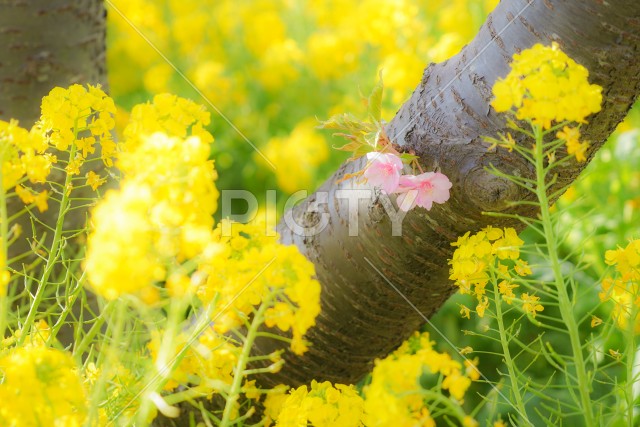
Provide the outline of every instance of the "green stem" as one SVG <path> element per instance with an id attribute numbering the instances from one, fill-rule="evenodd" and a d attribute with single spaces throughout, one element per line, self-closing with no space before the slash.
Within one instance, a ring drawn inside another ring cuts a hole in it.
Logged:
<path id="1" fill-rule="evenodd" d="M 270 297 L 266 297 L 256 312 L 249 328 L 245 339 L 243 345 L 242 351 L 234 370 L 234 378 L 229 393 L 227 397 L 222 419 L 219 427 L 227 427 L 236 423 L 231 421 L 232 412 L 235 405 L 239 398 L 243 380 L 245 376 L 245 370 L 248 363 L 253 345 L 258 333 L 258 329 L 264 320 L 264 314 L 270 303 Z"/>
<path id="2" fill-rule="evenodd" d="M 67 189 L 72 180 L 72 176 L 66 172 L 64 187 L 62 192 L 54 234 L 47 260 L 40 282 L 27 316 L 23 324 L 25 329 L 30 327 L 33 323 L 37 314 L 38 308 L 44 297 L 48 282 L 56 264 L 62 248 L 63 238 L 62 236 L 65 216 L 69 206 L 70 200 L 67 194 Z M 75 157 L 76 149 L 75 141 L 77 138 L 77 130 L 74 135 L 74 142 L 71 146 L 69 154 L 69 162 Z M 19 338 L 17 346 L 21 346 L 28 334 L 24 332 Z"/>
<path id="3" fill-rule="evenodd" d="M 97 380 L 92 386 L 89 408 L 89 416 L 86 425 L 93 425 L 99 418 L 98 410 L 108 398 L 107 393 L 107 383 L 117 370 L 113 368 L 118 366 L 121 355 L 122 340 L 124 333 L 125 322 L 127 315 L 127 305 L 121 300 L 115 300 L 116 310 L 114 314 L 114 323 L 110 326 L 103 343 L 109 342 L 105 350 L 98 353 L 98 357 L 95 363 L 100 370 L 100 374 Z"/>
<path id="4" fill-rule="evenodd" d="M 84 275 L 73 284 L 74 288 L 71 290 L 72 282 L 70 278 L 72 271 L 77 271 L 79 262 L 74 262 L 66 271 L 64 281 L 67 285 L 68 289 L 65 293 L 65 304 L 62 310 L 57 317 L 55 324 L 51 328 L 50 335 L 47 341 L 47 345 L 50 345 L 57 340 L 57 336 L 60 330 L 65 323 L 67 318 L 72 311 L 72 309 L 78 298 L 82 294 L 83 284 L 85 280 Z M 74 335 L 77 335 L 78 329 L 74 329 Z M 71 294 L 67 294 L 70 290 Z M 81 320 L 79 324 L 83 323 Z"/>
<path id="5" fill-rule="evenodd" d="M 152 377 L 148 379 L 147 384 L 152 385 L 147 388 L 146 393 L 159 393 L 167 382 L 171 377 L 175 369 L 181 362 L 180 352 L 176 353 L 176 340 L 180 333 L 181 329 L 181 322 L 185 307 L 184 300 L 180 299 L 173 299 L 170 305 L 165 328 L 158 351 L 155 365 L 157 370 L 152 370 Z M 149 417 L 150 410 L 155 405 L 149 397 L 142 400 L 137 416 L 138 424 L 142 426 Z"/>
<path id="6" fill-rule="evenodd" d="M 0 252 L 1 263 L 0 266 L 0 274 L 3 274 L 7 269 L 8 247 L 8 234 L 9 232 L 6 193 L 4 189 L 3 175 L 0 167 Z M 8 301 L 7 293 L 8 289 L 5 284 L 0 283 L 0 342 L 4 337 L 5 332 L 7 325 Z M 0 156 L 1 159 L 5 156 Z"/>
<path id="7" fill-rule="evenodd" d="M 634 393 L 634 385 L 635 381 L 633 369 L 634 368 L 636 351 L 635 329 L 638 313 L 638 309 L 633 306 L 626 332 L 626 337 L 627 345 L 625 351 L 626 373 L 625 390 L 627 417 L 627 425 L 630 427 L 634 427 L 634 402 L 635 398 Z"/>
<path id="8" fill-rule="evenodd" d="M 207 384 L 201 384 L 203 385 L 194 386 L 182 391 L 174 393 L 170 395 L 164 396 L 165 402 L 169 405 L 174 405 L 185 401 L 190 400 L 201 398 L 211 395 L 211 387 Z"/>
<path id="9" fill-rule="evenodd" d="M 95 320 L 93 325 L 79 343 L 75 347 L 73 351 L 74 355 L 81 359 L 86 351 L 87 351 L 89 346 L 95 343 L 94 339 L 100 331 L 105 322 L 107 317 L 111 315 L 111 311 L 116 302 L 110 300 L 101 311 L 99 316 Z"/>
<path id="10" fill-rule="evenodd" d="M 492 281 L 494 286 L 494 299 L 496 307 L 496 318 L 498 325 L 498 329 L 500 337 L 500 342 L 502 346 L 503 352 L 502 356 L 504 357 L 506 367 L 507 367 L 511 384 L 511 390 L 516 402 L 516 408 L 520 416 L 530 425 L 532 425 L 528 418 L 524 401 L 521 393 L 517 374 L 515 369 L 515 365 L 510 353 L 509 343 L 504 322 L 501 297 L 498 289 L 496 277 L 492 277 Z"/>
<path id="11" fill-rule="evenodd" d="M 456 404 L 450 399 L 444 396 L 441 390 L 440 391 L 436 391 L 429 389 L 421 389 L 420 394 L 428 400 L 438 404 L 438 403 L 445 407 L 448 415 L 454 415 L 462 425 L 466 416 L 461 406 Z"/>
<path id="12" fill-rule="evenodd" d="M 534 125 L 535 145 L 536 194 L 540 204 L 540 212 L 545 238 L 548 254 L 548 258 L 551 263 L 558 295 L 559 307 L 563 321 L 566 326 L 570 339 L 574 359 L 580 399 L 578 403 L 581 407 L 587 427 L 595 425 L 590 394 L 590 384 L 580 341 L 578 325 L 574 316 L 573 309 L 561 268 L 550 211 L 548 197 L 546 193 L 546 180 L 544 162 L 543 133 L 541 127 Z"/>

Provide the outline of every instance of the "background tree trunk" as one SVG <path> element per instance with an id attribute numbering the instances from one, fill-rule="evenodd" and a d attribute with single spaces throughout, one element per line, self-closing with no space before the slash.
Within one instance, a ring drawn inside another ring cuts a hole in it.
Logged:
<path id="1" fill-rule="evenodd" d="M 40 117 L 40 100 L 55 86 L 66 87 L 74 83 L 107 84 L 105 57 L 106 52 L 105 25 L 106 12 L 102 0 L 0 0 L 0 93 L 0 119 L 6 120 L 13 118 L 20 120 L 22 126 L 28 128 Z"/>
<path id="2" fill-rule="evenodd" d="M 386 356 L 439 309 L 455 290 L 448 279 L 451 242 L 467 231 L 475 232 L 486 225 L 524 227 L 515 221 L 483 216 L 482 211 L 516 212 L 506 202 L 531 198 L 531 194 L 511 183 L 485 172 L 484 168 L 491 164 L 508 173 L 532 176 L 532 167 L 516 154 L 500 149 L 490 153 L 481 136 L 493 136 L 506 130 L 504 116 L 496 114 L 489 104 L 493 82 L 508 73 L 512 55 L 537 43 L 548 45 L 555 41 L 571 57 L 589 70 L 591 82 L 602 86 L 604 101 L 601 112 L 590 117 L 590 123 L 582 128 L 582 135 L 592 144 L 588 154 L 590 159 L 630 109 L 640 90 L 640 3 L 636 0 L 530 0 L 502 0 L 473 41 L 457 55 L 446 62 L 431 65 L 425 70 L 421 83 L 386 128 L 389 137 L 404 151 L 414 150 L 427 170 L 440 170 L 452 180 L 451 198 L 445 205 L 434 205 L 433 210 L 414 209 L 403 220 L 401 237 L 392 237 L 391 222 L 378 198 L 360 201 L 358 236 L 349 237 L 349 212 L 347 200 L 336 197 L 339 190 L 364 188 L 352 180 L 340 182 L 345 175 L 363 169 L 364 160 L 346 163 L 313 195 L 292 211 L 301 226 L 313 226 L 320 215 L 309 213 L 320 192 L 328 192 L 328 203 L 320 207 L 330 215 L 329 224 L 323 232 L 311 238 L 297 235 L 283 222 L 278 227 L 283 243 L 296 245 L 315 265 L 317 276 L 322 285 L 322 310 L 316 325 L 306 336 L 313 345 L 301 358 L 286 352 L 286 362 L 281 372 L 260 378 L 263 385 L 282 383 L 294 386 L 307 383 L 313 379 L 344 383 L 355 383 L 371 370 L 374 359 Z M 560 173 L 555 189 L 570 184 L 587 164 L 573 162 Z M 281 344 L 264 340 L 259 343 L 260 352 L 268 353 Z M 532 216 L 537 212 L 519 207 L 517 213 Z"/>

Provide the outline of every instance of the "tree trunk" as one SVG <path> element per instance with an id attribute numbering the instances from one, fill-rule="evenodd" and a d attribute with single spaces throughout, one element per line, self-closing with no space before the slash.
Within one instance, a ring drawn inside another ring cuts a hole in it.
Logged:
<path id="1" fill-rule="evenodd" d="M 512 55 L 537 43 L 548 45 L 555 41 L 571 57 L 589 70 L 591 82 L 603 86 L 604 103 L 601 112 L 590 117 L 589 124 L 582 127 L 584 138 L 590 141 L 589 159 L 599 149 L 631 107 L 640 90 L 640 2 L 636 0 L 502 0 L 473 41 L 457 55 L 446 62 L 431 65 L 425 70 L 421 83 L 386 128 L 389 138 L 404 151 L 414 150 L 427 170 L 441 170 L 453 183 L 451 199 L 445 205 L 434 205 L 433 210 L 414 209 L 403 219 L 401 236 L 392 237 L 392 224 L 384 209 L 384 199 L 378 195 L 359 202 L 357 236 L 349 236 L 349 204 L 338 191 L 368 188 L 350 180 L 340 182 L 346 174 L 362 170 L 364 160 L 346 163 L 313 195 L 292 211 L 298 225 L 310 227 L 317 223 L 322 211 L 329 213 L 328 226 L 319 234 L 307 237 L 297 234 L 284 222 L 278 226 L 282 242 L 296 245 L 315 265 L 317 276 L 322 285 L 322 310 L 315 327 L 306 334 L 313 347 L 300 358 L 288 352 L 282 371 L 259 378 L 263 385 L 282 383 L 295 386 L 317 379 L 341 383 L 355 383 L 371 370 L 374 359 L 386 356 L 441 307 L 455 289 L 449 279 L 448 260 L 452 254 L 451 242 L 467 231 L 476 231 L 487 225 L 523 227 L 518 222 L 481 215 L 484 210 L 517 213 L 506 202 L 531 198 L 531 194 L 508 181 L 495 177 L 483 169 L 491 164 L 508 173 L 532 177 L 532 167 L 516 154 L 500 149 L 489 153 L 481 136 L 493 136 L 506 129 L 504 116 L 497 114 L 489 105 L 493 83 L 508 73 Z M 572 162 L 560 174 L 555 189 L 570 184 L 587 164 Z M 260 353 L 268 353 L 281 344 L 264 340 L 259 343 Z M 537 212 L 519 207 L 518 213 L 531 216 Z M 322 193 L 328 193 L 328 203 L 313 204 L 321 200 Z"/>
<path id="2" fill-rule="evenodd" d="M 102 0 L 81 0 L 77 1 L 57 0 L 0 0 L 0 85 L 0 119 L 6 120 L 13 118 L 20 120 L 22 126 L 29 128 L 40 116 L 40 100 L 55 86 L 66 87 L 74 83 L 106 84 L 105 54 L 106 50 L 105 27 L 105 10 Z"/>
<path id="3" fill-rule="evenodd" d="M 55 86 L 67 87 L 75 83 L 107 86 L 106 65 L 106 11 L 102 0 L 0 0 L 0 99 L 0 120 L 18 119 L 22 127 L 29 129 L 39 117 L 41 100 Z M 45 228 L 38 223 L 35 237 L 31 232 L 31 221 L 28 215 L 24 215 L 18 220 L 24 233 L 10 248 L 10 258 L 28 251 L 30 247 L 29 240 L 33 237 L 40 238 Z M 87 209 L 77 209 L 67 217 L 66 229 L 83 228 Z M 59 208 L 51 199 L 49 210 L 37 217 L 50 227 L 54 226 Z M 23 208 L 22 202 L 14 197 L 9 201 L 8 208 L 11 215 Z M 64 179 L 61 173 L 54 173 L 50 179 L 60 182 Z M 93 167 L 101 167 L 101 162 L 96 162 Z"/>

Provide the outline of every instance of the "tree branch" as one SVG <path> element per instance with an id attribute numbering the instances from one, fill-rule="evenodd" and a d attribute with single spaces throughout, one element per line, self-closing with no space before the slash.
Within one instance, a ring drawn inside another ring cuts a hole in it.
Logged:
<path id="1" fill-rule="evenodd" d="M 582 133 L 592 144 L 588 154 L 590 160 L 629 110 L 640 91 L 640 3 L 636 0 L 502 0 L 473 41 L 451 60 L 427 67 L 420 84 L 387 127 L 388 136 L 405 151 L 414 150 L 428 170 L 440 170 L 453 181 L 452 197 L 445 205 L 436 205 L 430 212 L 416 208 L 403 219 L 401 236 L 392 237 L 392 223 L 385 211 L 383 198 L 376 192 L 371 199 L 359 201 L 357 236 L 349 236 L 349 201 L 341 197 L 341 190 L 368 189 L 352 180 L 341 181 L 345 174 L 360 171 L 364 165 L 363 159 L 344 164 L 318 191 L 291 211 L 299 226 L 312 227 L 328 212 L 328 225 L 318 234 L 306 237 L 297 233 L 284 221 L 278 227 L 282 242 L 296 245 L 315 265 L 318 279 L 322 284 L 322 310 L 315 327 L 306 335 L 313 345 L 302 358 L 287 352 L 283 371 L 259 379 L 265 385 L 283 383 L 295 386 L 315 379 L 343 383 L 354 383 L 371 370 L 374 360 L 386 356 L 442 306 L 454 290 L 448 278 L 448 259 L 452 253 L 451 242 L 467 231 L 475 231 L 487 225 L 524 227 L 512 219 L 483 217 L 482 211 L 499 211 L 533 216 L 536 212 L 529 206 L 509 207 L 508 201 L 527 200 L 532 196 L 511 182 L 488 173 L 485 169 L 490 164 L 508 173 L 532 176 L 532 167 L 516 154 L 500 149 L 489 153 L 481 136 L 495 136 L 506 129 L 504 117 L 496 114 L 489 105 L 493 82 L 507 74 L 512 55 L 537 43 L 550 44 L 554 41 L 571 57 L 590 71 L 590 81 L 603 86 L 603 110 L 589 118 L 590 123 L 582 127 Z M 554 191 L 572 182 L 587 165 L 572 162 L 560 172 Z M 258 344 L 260 353 L 269 353 L 280 344 L 262 339 Z"/>

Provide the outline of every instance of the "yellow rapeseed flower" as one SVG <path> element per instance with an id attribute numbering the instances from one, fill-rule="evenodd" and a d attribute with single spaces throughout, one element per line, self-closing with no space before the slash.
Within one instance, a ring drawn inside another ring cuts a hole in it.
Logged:
<path id="1" fill-rule="evenodd" d="M 450 262 L 451 267 L 450 274 L 450 279 L 454 280 L 460 288 L 462 293 L 472 293 L 479 299 L 483 297 L 486 292 L 485 287 L 489 279 L 489 269 L 497 263 L 497 269 L 507 268 L 498 261 L 510 259 L 517 260 L 515 273 L 519 275 L 530 274 L 530 270 L 525 262 L 518 260 L 520 248 L 524 243 L 518 236 L 516 231 L 512 228 L 499 229 L 489 226 L 473 235 L 468 232 L 451 245 L 457 247 Z"/>
<path id="2" fill-rule="evenodd" d="M 497 112 L 514 111 L 517 119 L 528 119 L 546 129 L 551 127 L 552 122 L 560 123 L 565 121 L 583 123 L 590 114 L 600 111 L 602 100 L 601 86 L 589 84 L 587 69 L 575 62 L 559 49 L 555 42 L 550 46 L 536 45 L 519 53 L 514 54 L 510 72 L 505 78 L 497 81 L 493 87 L 494 99 L 491 104 Z"/>
<path id="3" fill-rule="evenodd" d="M 308 67 L 316 76 L 319 80 L 333 80 L 341 78 L 346 74 L 355 70 L 358 65 L 358 59 L 362 46 L 361 40 L 356 32 L 351 28 L 348 27 L 340 31 L 326 32 L 315 32 L 307 39 L 306 54 L 306 62 Z"/>
<path id="4" fill-rule="evenodd" d="M 568 155 L 575 155 L 577 161 L 582 162 L 586 160 L 585 154 L 588 147 L 589 147 L 589 143 L 585 141 L 580 143 L 580 132 L 579 128 L 575 127 L 564 126 L 563 129 L 556 134 L 557 138 L 564 140 L 566 144 L 567 150 Z"/>
<path id="5" fill-rule="evenodd" d="M 461 309 L 460 311 L 461 317 L 465 318 L 470 319 L 470 309 L 467 307 L 463 305 L 460 305 Z"/>
<path id="6" fill-rule="evenodd" d="M 88 238 L 88 250 L 85 265 L 90 284 L 96 292 L 109 299 L 113 299 L 123 294 L 137 294 L 150 303 L 158 294 L 153 284 L 165 279 L 167 266 L 177 261 L 182 262 L 203 254 L 212 242 L 213 215 L 216 209 L 218 193 L 214 183 L 217 176 L 212 163 L 208 158 L 210 146 L 196 137 L 185 139 L 171 138 L 159 133 L 142 139 L 135 149 L 121 153 L 119 165 L 124 175 L 120 190 L 109 191 L 92 213 L 92 223 L 93 229 Z"/>
<path id="7" fill-rule="evenodd" d="M 28 346 L 14 349 L 0 357 L 0 375 L 3 379 L 0 385 L 0 425 L 16 427 L 63 426 L 82 426 L 87 415 L 87 406 L 86 395 L 74 361 L 69 353 L 42 346 Z"/>
<path id="8" fill-rule="evenodd" d="M 507 280 L 503 280 L 498 284 L 498 288 L 500 293 L 503 299 L 507 304 L 511 304 L 512 301 L 515 297 L 513 290 L 519 287 L 519 286 Z"/>
<path id="9" fill-rule="evenodd" d="M 543 311 L 544 307 L 538 303 L 540 299 L 539 297 L 532 295 L 527 294 L 529 293 L 522 293 L 521 298 L 523 302 L 523 310 L 527 313 L 531 314 L 534 318 L 538 311 Z"/>
<path id="10" fill-rule="evenodd" d="M 363 426 L 362 420 L 363 416 L 363 399 L 358 395 L 354 386 L 339 384 L 334 385 L 327 381 L 320 383 L 313 380 L 309 388 L 304 385 L 292 391 L 281 404 L 276 420 L 276 426 L 281 427 L 296 427 L 310 425 L 318 427 L 329 427 L 333 426 L 356 427 Z"/>
<path id="11" fill-rule="evenodd" d="M 612 312 L 612 316 L 618 327 L 624 330 L 628 327 L 630 321 L 633 324 L 635 333 L 640 333 L 640 316 L 637 315 L 640 310 L 640 239 L 632 239 L 625 248 L 620 247 L 615 250 L 610 250 L 605 253 L 605 261 L 608 265 L 615 266 L 615 274 L 604 279 L 602 285 L 602 292 L 598 295 L 603 302 L 610 300 L 614 303 Z"/>
<path id="12" fill-rule="evenodd" d="M 304 54 L 294 39 L 286 39 L 281 42 L 273 44 L 261 55 L 258 67 L 255 74 L 256 80 L 262 84 L 266 89 L 274 92 L 280 90 L 286 85 L 293 81 L 297 80 L 299 76 Z"/>
<path id="13" fill-rule="evenodd" d="M 2 186 L 4 191 L 8 190 L 21 182 L 25 176 L 33 183 L 44 183 L 50 172 L 52 164 L 56 162 L 56 157 L 44 152 L 48 147 L 46 141 L 38 129 L 34 128 L 30 131 L 20 127 L 15 119 L 8 122 L 0 120 L 0 146 L 1 150 L 0 165 L 2 169 Z"/>
<path id="14" fill-rule="evenodd" d="M 462 400 L 466 391 L 469 387 L 471 383 L 471 379 L 464 375 L 458 370 L 454 370 L 450 375 L 446 376 L 442 384 L 442 388 L 449 391 L 453 397 L 459 400 Z"/>
<path id="15" fill-rule="evenodd" d="M 155 133 L 160 132 L 172 137 L 185 138 L 189 136 L 198 136 L 203 143 L 208 145 L 213 142 L 213 137 L 205 128 L 210 122 L 210 114 L 204 107 L 189 100 L 170 94 L 160 94 L 153 97 L 153 102 L 136 105 L 132 110 L 129 123 L 123 131 L 124 143 L 120 145 L 121 151 L 133 151 L 148 137 Z"/>
<path id="16" fill-rule="evenodd" d="M 85 174 L 86 181 L 86 185 L 90 186 L 94 191 L 106 182 L 106 178 L 101 178 L 98 174 L 93 171 L 90 171 Z"/>
<path id="17" fill-rule="evenodd" d="M 488 280 L 497 280 L 497 290 L 507 304 L 511 304 L 516 297 L 514 290 L 520 286 L 514 282 L 514 278 L 527 276 L 532 274 L 531 268 L 526 261 L 520 259 L 520 249 L 525 242 L 519 238 L 515 229 L 511 228 L 500 229 L 489 226 L 472 235 L 468 232 L 451 245 L 457 247 L 450 262 L 450 277 L 460 289 L 461 294 L 473 294 L 478 301 L 475 312 L 479 317 L 483 318 L 490 304 L 490 298 L 486 296 Z M 541 311 L 543 306 L 537 303 L 538 297 L 523 294 L 523 309 L 535 316 L 536 311 Z M 460 313 L 464 317 L 468 317 L 470 310 L 463 306 Z"/>
<path id="18" fill-rule="evenodd" d="M 62 151 L 67 151 L 72 144 L 76 144 L 79 152 L 72 170 L 75 171 L 83 163 L 87 156 L 95 151 L 94 144 L 100 140 L 102 161 L 108 166 L 112 166 L 112 157 L 116 154 L 111 148 L 113 144 L 112 130 L 115 126 L 114 116 L 116 112 L 114 101 L 101 89 L 100 85 L 94 86 L 90 85 L 84 86 L 75 84 L 66 89 L 59 87 L 52 89 L 47 96 L 43 97 L 41 108 L 41 116 L 36 126 L 43 134 L 51 145 Z M 80 138 L 80 134 L 86 131 L 90 132 L 91 137 Z"/>
<path id="19" fill-rule="evenodd" d="M 428 408 L 438 407 L 436 403 L 431 401 L 423 395 L 421 377 L 428 372 L 443 376 L 441 388 L 436 393 L 448 390 L 452 398 L 452 403 L 462 400 L 473 378 L 477 378 L 475 370 L 464 369 L 461 363 L 453 359 L 448 354 L 435 351 L 427 333 L 416 333 L 392 354 L 383 360 L 377 360 L 372 374 L 371 383 L 364 388 L 365 425 L 371 427 L 392 425 L 397 426 L 436 426 Z"/>
<path id="20" fill-rule="evenodd" d="M 93 229 L 88 238 L 88 248 L 85 267 L 92 290 L 108 299 L 114 299 L 123 294 L 136 294 L 143 293 L 156 295 L 152 285 L 165 277 L 165 268 L 154 248 L 154 230 L 149 222 L 148 213 L 154 205 L 150 189 L 144 186 L 135 184 L 128 184 L 119 191 L 109 191 L 92 212 L 91 219 Z"/>
<path id="21" fill-rule="evenodd" d="M 320 284 L 314 279 L 315 271 L 313 264 L 303 256 L 295 246 L 286 246 L 277 242 L 277 236 L 266 236 L 264 224 L 233 224 L 230 235 L 224 235 L 223 231 L 229 223 L 223 221 L 223 225 L 216 229 L 213 240 L 221 246 L 220 251 L 214 256 L 202 263 L 201 270 L 207 274 L 207 282 L 198 289 L 198 296 L 203 303 L 207 304 L 215 300 L 222 307 L 227 307 L 224 311 L 212 313 L 216 330 L 222 333 L 242 325 L 244 319 L 253 312 L 253 307 L 267 300 L 271 301 L 265 315 L 265 322 L 268 327 L 277 327 L 284 331 L 291 331 L 292 337 L 291 350 L 299 355 L 307 350 L 303 337 L 307 330 L 315 324 L 315 319 L 319 312 Z"/>

